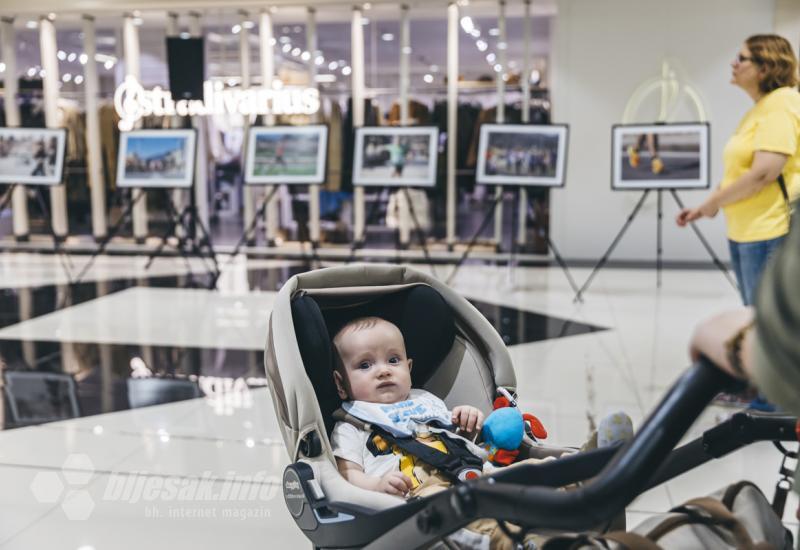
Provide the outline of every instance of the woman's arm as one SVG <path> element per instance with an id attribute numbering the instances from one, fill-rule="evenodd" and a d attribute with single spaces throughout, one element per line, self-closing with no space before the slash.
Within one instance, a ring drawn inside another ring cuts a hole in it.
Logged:
<path id="1" fill-rule="evenodd" d="M 682 227 L 691 222 L 703 217 L 714 217 L 720 208 L 745 199 L 756 194 L 767 185 L 776 180 L 781 173 L 788 159 L 788 155 L 767 151 L 755 151 L 752 166 L 748 171 L 730 185 L 723 188 L 717 188 L 698 208 L 685 208 L 678 215 L 676 219 L 677 224 Z"/>
<path id="2" fill-rule="evenodd" d="M 755 332 L 751 327 L 754 319 L 754 310 L 750 307 L 744 307 L 716 315 L 702 322 L 696 327 L 690 343 L 690 355 L 693 361 L 697 361 L 702 354 L 720 368 L 734 377 L 751 379 L 752 361 L 751 353 Z M 731 364 L 728 343 L 742 330 L 746 331 L 742 340 L 739 355 L 740 365 L 744 372 L 740 371 Z"/>

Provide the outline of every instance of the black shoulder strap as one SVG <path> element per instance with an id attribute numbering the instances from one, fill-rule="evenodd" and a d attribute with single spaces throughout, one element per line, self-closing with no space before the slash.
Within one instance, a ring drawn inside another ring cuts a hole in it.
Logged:
<path id="1" fill-rule="evenodd" d="M 784 198 L 787 203 L 789 202 L 789 197 L 784 177 L 782 173 L 778 176 L 777 181 L 780 187 L 782 194 Z"/>

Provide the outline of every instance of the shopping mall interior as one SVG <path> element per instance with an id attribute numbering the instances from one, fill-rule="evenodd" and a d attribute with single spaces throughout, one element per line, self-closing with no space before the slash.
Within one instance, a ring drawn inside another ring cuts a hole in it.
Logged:
<path id="1" fill-rule="evenodd" d="M 798 532 L 799 503 L 792 487 L 800 425 L 787 409 L 751 387 L 691 388 L 691 373 L 715 379 L 721 371 L 689 352 L 702 322 L 750 302 L 733 250 L 732 207 L 682 226 L 675 219 L 708 199 L 728 176 L 728 143 L 753 105 L 742 71 L 759 56 L 747 37 L 772 33 L 787 38 L 795 58 L 800 46 L 800 5 L 794 0 L 602 0 L 481 0 L 344 3 L 337 0 L 218 3 L 210 0 L 2 0 L 0 15 L 0 486 L 0 549 L 215 548 L 375 548 L 469 547 L 444 537 L 467 525 L 473 503 L 502 501 L 486 480 L 456 482 L 450 500 L 371 498 L 365 488 L 351 504 L 333 452 L 326 397 L 337 391 L 333 359 L 320 368 L 315 353 L 337 351 L 330 332 L 341 311 L 379 316 L 420 285 L 439 290 L 409 327 L 437 345 L 439 330 L 452 332 L 433 367 L 415 359 L 411 379 L 443 399 L 448 409 L 470 403 L 487 416 L 500 389 L 512 391 L 517 410 L 540 419 L 546 439 L 527 431 L 522 444 L 565 453 L 525 482 L 531 494 L 508 490 L 508 503 L 585 516 L 573 524 L 549 514 L 505 518 L 535 533 L 633 531 L 645 535 L 675 507 L 748 479 L 763 493 L 764 510 L 731 509 L 756 543 L 766 513 L 788 549 Z M 312 323 L 295 305 L 310 295 L 322 324 L 323 344 L 306 339 Z M 725 532 L 716 542 L 663 542 L 662 548 L 743 548 Z M 589 474 L 571 478 L 551 465 L 586 453 Z M 630 418 L 633 434 L 603 443 L 608 418 Z M 474 359 L 444 373 L 457 349 Z M 585 503 L 608 509 L 587 525 Z M 749 437 L 730 427 L 738 420 L 754 423 Z M 630 498 L 599 500 L 605 482 L 609 493 Z M 440 301 L 448 312 L 443 322 L 435 310 Z M 787 207 L 774 184 L 777 209 Z M 415 372 L 440 368 L 429 380 Z"/>

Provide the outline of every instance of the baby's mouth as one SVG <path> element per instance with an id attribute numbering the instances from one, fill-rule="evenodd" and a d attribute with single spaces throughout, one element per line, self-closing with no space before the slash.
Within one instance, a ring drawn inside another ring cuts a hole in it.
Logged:
<path id="1" fill-rule="evenodd" d="M 392 382 L 383 382 L 377 386 L 378 389 L 382 389 L 389 388 L 394 386 L 396 385 Z"/>

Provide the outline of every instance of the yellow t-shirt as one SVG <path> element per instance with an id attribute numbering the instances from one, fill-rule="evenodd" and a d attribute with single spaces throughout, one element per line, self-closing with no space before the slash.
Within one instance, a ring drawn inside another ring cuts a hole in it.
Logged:
<path id="1" fill-rule="evenodd" d="M 720 187 L 724 188 L 734 182 L 751 168 L 755 151 L 763 151 L 780 153 L 790 156 L 782 170 L 791 201 L 800 195 L 800 94 L 795 88 L 783 87 L 775 90 L 761 98 L 746 114 L 724 149 L 724 174 Z M 728 231 L 728 238 L 737 242 L 749 242 L 773 239 L 786 234 L 789 229 L 787 205 L 777 182 L 772 182 L 754 195 L 724 207 Z"/>

